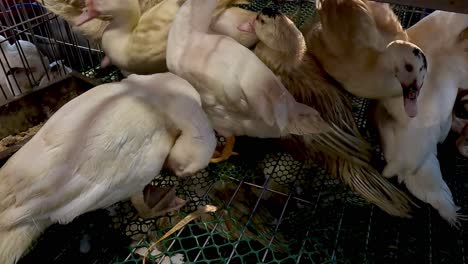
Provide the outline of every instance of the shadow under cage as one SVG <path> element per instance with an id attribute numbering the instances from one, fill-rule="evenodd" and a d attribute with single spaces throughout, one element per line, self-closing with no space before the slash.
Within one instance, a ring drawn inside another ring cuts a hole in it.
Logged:
<path id="1" fill-rule="evenodd" d="M 152 260 L 156 263 L 195 263 L 465 263 L 468 257 L 468 237 L 463 229 L 457 230 L 449 227 L 429 205 L 418 203 L 421 208 L 414 209 L 412 219 L 393 218 L 347 189 L 339 180 L 328 177 L 320 165 L 311 161 L 300 162 L 278 148 L 275 140 L 240 138 L 236 148 L 240 155 L 220 164 L 213 164 L 193 177 L 180 179 L 165 171 L 156 177 L 153 184 L 160 186 L 178 186 L 178 195 L 189 202 L 179 213 L 148 220 L 139 218 L 129 202 L 123 201 L 107 209 L 83 215 L 67 226 L 54 225 L 40 238 L 35 248 L 19 262 L 30 263 L 41 261 L 47 263 L 141 263 L 141 249 L 160 237 L 182 218 L 202 205 L 211 204 L 221 207 L 218 212 L 205 216 L 189 224 L 159 244 Z M 98 45 L 73 32 L 68 24 L 33 1 L 0 0 L 1 37 L 0 102 L 8 102 L 33 91 L 37 86 L 45 85 L 73 70 L 105 82 L 117 80 L 123 77 L 113 69 L 100 69 L 99 64 L 104 55 Z M 449 135 L 447 143 L 440 146 L 439 158 L 445 179 L 453 193 L 456 203 L 466 209 L 468 205 L 468 162 L 452 147 L 453 135 Z M 375 166 L 381 170 L 384 164 L 375 130 L 369 124 L 367 114 L 370 104 L 368 100 L 352 97 L 354 116 L 361 131 L 375 148 Z M 413 25 L 434 10 L 396 5 L 392 5 L 405 28 Z M 305 1 L 290 1 L 287 8 L 301 16 L 300 21 L 314 15 L 314 3 Z M 270 1 L 258 0 L 245 7 L 258 11 Z"/>

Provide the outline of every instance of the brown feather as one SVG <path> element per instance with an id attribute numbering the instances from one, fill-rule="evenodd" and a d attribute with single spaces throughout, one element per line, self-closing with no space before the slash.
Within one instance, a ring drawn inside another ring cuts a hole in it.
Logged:
<path id="1" fill-rule="evenodd" d="M 371 157 L 370 146 L 362 137 L 359 132 L 353 116 L 350 102 L 339 85 L 323 70 L 321 66 L 311 53 L 306 52 L 305 40 L 302 34 L 286 16 L 269 17 L 260 15 L 260 19 L 265 22 L 256 22 L 257 34 L 261 40 L 254 50 L 257 56 L 279 76 L 282 82 L 298 101 L 315 108 L 322 116 L 328 122 L 332 125 L 333 129 L 330 133 L 302 136 L 291 136 L 283 140 L 283 144 L 297 157 L 303 159 L 308 158 L 320 161 L 331 176 L 341 177 L 345 184 L 368 200 L 393 215 L 406 216 L 410 209 L 409 198 L 380 175 L 369 163 Z"/>

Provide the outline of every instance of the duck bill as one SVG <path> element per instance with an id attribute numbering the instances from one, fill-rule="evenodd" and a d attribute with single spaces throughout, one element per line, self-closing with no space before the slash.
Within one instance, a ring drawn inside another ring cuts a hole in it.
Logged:
<path id="1" fill-rule="evenodd" d="M 81 11 L 83 11 L 80 16 L 78 16 L 74 21 L 76 26 L 80 26 L 85 23 L 95 18 L 99 17 L 100 13 L 96 10 L 94 0 L 87 0 L 85 1 L 86 7 Z"/>
<path id="2" fill-rule="evenodd" d="M 404 98 L 404 107 L 405 111 L 408 116 L 408 117 L 413 118 L 417 115 L 418 111 L 417 98 L 418 100 L 419 93 L 421 88 L 417 86 L 417 85 L 416 81 L 411 84 L 407 86 L 403 85 L 402 86 Z"/>
<path id="3" fill-rule="evenodd" d="M 251 33 L 255 33 L 255 19 L 252 19 L 238 26 L 238 30 L 244 32 Z"/>
<path id="4" fill-rule="evenodd" d="M 74 20 L 76 26 L 80 26 L 93 19 L 98 17 L 99 15 L 100 14 L 96 11 L 91 9 L 87 9 L 85 8 L 81 14 L 81 15 L 76 18 L 75 21 Z"/>

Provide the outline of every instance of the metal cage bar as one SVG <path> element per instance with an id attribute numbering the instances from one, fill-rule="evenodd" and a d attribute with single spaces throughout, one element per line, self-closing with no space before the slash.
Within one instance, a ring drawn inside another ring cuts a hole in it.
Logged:
<path id="1" fill-rule="evenodd" d="M 102 51 L 97 44 L 91 43 L 84 37 L 73 31 L 66 21 L 51 13 L 39 4 L 33 0 L 15 0 L 12 5 L 5 1 L 0 1 L 0 101 L 0 105 L 14 98 L 30 91 L 39 85 L 45 84 L 63 76 L 72 70 L 85 71 L 95 67 L 102 57 Z"/>

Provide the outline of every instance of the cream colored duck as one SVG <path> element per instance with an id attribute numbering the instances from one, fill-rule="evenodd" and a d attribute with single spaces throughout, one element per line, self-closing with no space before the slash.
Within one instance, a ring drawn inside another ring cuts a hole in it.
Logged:
<path id="1" fill-rule="evenodd" d="M 379 103 L 376 114 L 376 118 L 387 164 L 383 172 L 384 176 L 389 177 L 398 176 L 399 182 L 404 182 L 411 193 L 421 200 L 432 205 L 438 211 L 440 215 L 452 225 L 458 225 L 461 217 L 456 211 L 460 208 L 455 205 L 450 189 L 443 180 L 437 156 L 437 144 L 443 142 L 450 131 L 452 120 L 452 114 L 459 87 L 468 87 L 468 39 L 460 37 L 468 32 L 468 15 L 437 11 L 425 18 L 407 30 L 410 40 L 423 49 L 427 56 L 429 68 L 419 99 L 419 113 L 414 119 L 407 118 L 403 112 L 402 98 L 382 100 Z M 412 70 L 417 71 L 418 67 Z"/>
<path id="2" fill-rule="evenodd" d="M 141 76 L 133 75 L 119 83 L 105 84 L 94 88 L 69 102 L 57 111 L 44 125 L 32 139 L 10 158 L 0 171 L 0 264 L 15 264 L 41 232 L 53 223 L 68 223 L 81 214 L 97 209 L 106 207 L 135 195 L 140 195 L 145 186 L 154 178 L 165 163 L 179 176 L 187 176 L 207 166 L 216 145 L 216 138 L 205 113 L 202 109 L 199 95 L 188 82 L 170 73 Z M 176 209 L 180 205 L 176 199 L 175 203 L 165 204 Z"/>
<path id="3" fill-rule="evenodd" d="M 390 97 L 399 98 L 404 102 L 404 109 L 409 117 L 414 117 L 417 113 L 417 98 L 425 76 L 427 65 L 424 54 L 419 47 L 407 41 L 407 36 L 389 5 L 365 0 L 318 0 L 316 4 L 321 23 L 316 24 L 307 35 L 307 44 L 312 54 L 317 57 L 327 72 L 343 85 L 345 89 L 354 95 L 371 99 L 381 99 Z"/>
<path id="4" fill-rule="evenodd" d="M 87 0 L 87 9 L 78 17 L 75 20 L 76 25 L 81 25 L 99 16 L 111 16 L 111 21 L 104 31 L 102 37 L 102 46 L 106 56 L 101 65 L 106 66 L 112 63 L 120 69 L 140 74 L 149 74 L 157 72 L 162 72 L 167 70 L 165 58 L 167 45 L 167 36 L 173 19 L 180 6 L 186 0 L 164 0 L 154 6 L 149 10 L 143 13 L 137 0 L 114 1 L 108 0 Z M 234 1 L 221 1 L 216 9 L 217 18 L 215 21 L 215 29 L 222 31 L 226 28 L 227 34 L 229 34 L 229 28 L 236 28 L 230 25 L 237 22 L 236 20 L 242 19 L 246 16 L 253 16 L 252 12 L 238 8 L 231 9 L 224 15 L 227 5 Z M 244 41 L 250 46 L 251 39 L 246 39 L 241 34 L 237 34 L 240 41 Z"/>
<path id="5" fill-rule="evenodd" d="M 343 181 L 368 200 L 379 206 L 384 210 L 395 215 L 405 215 L 409 209 L 408 198 L 384 178 L 368 163 L 371 157 L 370 146 L 361 136 L 353 118 L 350 103 L 338 86 L 334 84 L 313 57 L 306 53 L 306 44 L 303 35 L 290 19 L 271 7 L 265 7 L 255 19 L 240 26 L 240 30 L 256 33 L 260 41 L 255 48 L 255 54 L 278 75 L 285 86 L 294 96 L 299 101 L 317 109 L 327 122 L 336 126 L 336 130 L 331 131 L 328 136 L 336 141 L 343 141 L 347 144 L 345 149 L 336 149 L 323 146 L 321 135 L 309 135 L 299 136 L 294 140 L 289 141 L 290 147 L 293 151 L 298 149 L 306 152 L 306 156 L 313 159 L 320 159 L 333 177 L 342 177 Z"/>

